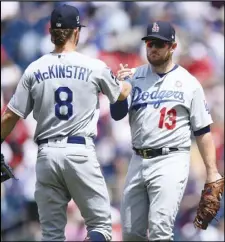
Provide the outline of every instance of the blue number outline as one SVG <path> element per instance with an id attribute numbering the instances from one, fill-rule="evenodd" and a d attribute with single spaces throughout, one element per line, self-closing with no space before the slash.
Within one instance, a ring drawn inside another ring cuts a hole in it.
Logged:
<path id="1" fill-rule="evenodd" d="M 73 114 L 73 105 L 71 104 L 73 100 L 73 94 L 71 90 L 67 87 L 59 87 L 55 92 L 55 103 L 56 101 L 55 110 L 55 116 L 61 120 L 69 120 L 69 119 Z M 66 115 L 62 114 L 60 114 L 60 107 L 64 105 L 67 106 L 68 112 Z M 66 100 L 61 100 L 60 98 L 60 94 L 61 92 L 65 92 L 68 95 Z"/>

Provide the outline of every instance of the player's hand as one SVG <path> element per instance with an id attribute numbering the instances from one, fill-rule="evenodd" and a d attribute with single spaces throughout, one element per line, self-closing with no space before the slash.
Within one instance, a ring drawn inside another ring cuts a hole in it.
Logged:
<path id="1" fill-rule="evenodd" d="M 132 78 L 133 75 L 135 71 L 135 68 L 128 68 L 128 66 L 129 65 L 125 64 L 126 65 L 120 64 L 120 69 L 117 73 L 117 78 L 119 81 L 123 81 L 128 78 Z"/>

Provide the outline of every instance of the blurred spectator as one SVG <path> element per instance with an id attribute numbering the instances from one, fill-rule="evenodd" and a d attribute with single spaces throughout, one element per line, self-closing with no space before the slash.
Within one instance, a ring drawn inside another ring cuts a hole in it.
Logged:
<path id="1" fill-rule="evenodd" d="M 93 57 L 102 59 L 116 74 L 120 63 L 126 64 L 130 67 L 135 67 L 146 63 L 145 47 L 140 38 L 145 35 L 147 25 L 150 21 L 159 20 L 164 20 L 172 22 L 176 29 L 178 46 L 174 54 L 175 60 L 195 76 L 202 83 L 213 119 L 212 131 L 216 146 L 217 161 L 220 172 L 224 175 L 224 33 L 224 2 L 145 2 L 97 2 L 67 2 L 78 8 L 81 13 L 82 21 L 88 27 L 82 29 L 78 51 Z M 21 119 L 11 134 L 1 146 L 7 162 L 12 166 L 19 181 L 11 180 L 1 185 L 1 229 L 4 240 L 40 241 L 40 231 L 36 204 L 34 200 L 35 178 L 35 166 L 37 151 L 37 145 L 32 141 L 36 123 L 31 113 L 25 121 Z M 3 112 L 24 70 L 32 61 L 53 50 L 49 35 L 49 14 L 57 4 L 62 4 L 66 2 L 1 2 L 1 23 L 2 31 L 1 54 L 1 112 Z M 109 101 L 104 95 L 100 95 L 100 119 L 98 123 L 98 136 L 96 140 L 97 153 L 110 194 L 113 225 L 113 240 L 121 241 L 121 229 L 119 207 L 125 177 L 132 152 L 130 140 L 130 130 L 127 117 L 118 122 L 111 120 L 109 112 Z M 194 228 L 192 223 L 206 177 L 204 165 L 194 139 L 192 143 L 190 174 L 187 186 L 176 222 L 174 240 L 203 241 L 224 241 L 224 205 L 222 205 L 218 215 L 219 222 L 213 221 L 206 231 L 199 231 Z M 72 200 L 68 207 L 68 222 L 66 228 L 67 241 L 83 240 L 86 235 L 84 222 L 76 205 Z"/>
<path id="2" fill-rule="evenodd" d="M 20 10 L 20 3 L 18 2 L 1 2 L 1 22 L 5 21 L 10 20 L 16 17 L 17 13 L 18 14 Z"/>

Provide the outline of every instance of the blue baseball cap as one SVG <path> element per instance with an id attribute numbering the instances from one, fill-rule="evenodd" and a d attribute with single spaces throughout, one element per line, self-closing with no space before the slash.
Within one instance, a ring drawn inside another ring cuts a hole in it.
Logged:
<path id="1" fill-rule="evenodd" d="M 54 29 L 73 29 L 79 27 L 87 27 L 85 26 L 80 24 L 80 17 L 78 9 L 75 7 L 70 5 L 62 4 L 64 5 L 60 5 L 54 9 L 51 15 L 51 28 Z"/>
<path id="2" fill-rule="evenodd" d="M 168 22 L 160 21 L 156 21 L 149 25 L 148 24 L 147 31 L 147 36 L 143 37 L 142 40 L 146 40 L 157 39 L 164 40 L 170 42 L 176 41 L 175 40 L 175 31 L 171 24 Z"/>

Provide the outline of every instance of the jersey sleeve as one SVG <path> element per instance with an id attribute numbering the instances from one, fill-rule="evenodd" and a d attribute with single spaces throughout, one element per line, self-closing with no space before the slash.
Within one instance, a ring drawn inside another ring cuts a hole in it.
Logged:
<path id="1" fill-rule="evenodd" d="M 122 89 L 122 85 L 120 81 L 116 78 L 110 68 L 106 67 L 104 67 L 101 72 L 99 79 L 98 77 L 97 80 L 98 84 L 102 93 L 108 97 L 111 104 L 115 103 L 117 101 Z"/>
<path id="2" fill-rule="evenodd" d="M 209 108 L 208 107 L 203 89 L 200 83 L 194 92 L 193 98 L 191 104 L 190 114 L 190 118 L 191 126 L 193 131 L 197 131 L 213 123 Z"/>
<path id="3" fill-rule="evenodd" d="M 30 90 L 31 88 L 31 80 L 27 72 L 28 71 L 25 71 L 18 84 L 16 90 L 9 103 L 8 104 L 8 108 L 22 118 L 24 118 L 24 119 L 29 115 L 33 108 L 33 101 Z"/>

